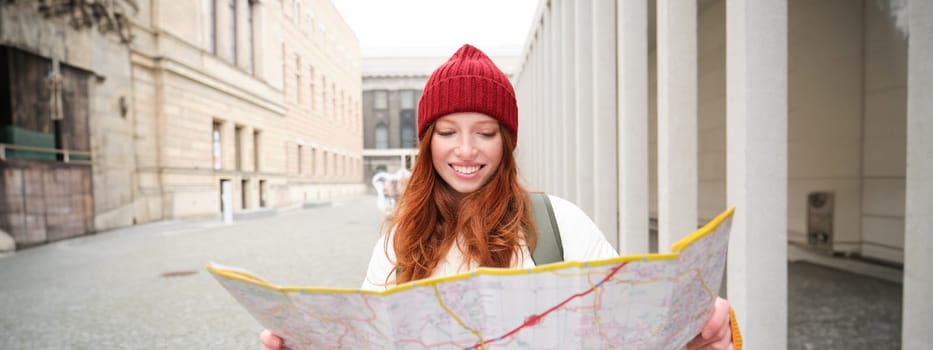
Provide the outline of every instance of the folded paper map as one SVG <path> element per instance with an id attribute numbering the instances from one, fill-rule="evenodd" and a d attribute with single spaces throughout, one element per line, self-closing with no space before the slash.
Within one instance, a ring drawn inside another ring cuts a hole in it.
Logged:
<path id="1" fill-rule="evenodd" d="M 287 345 L 293 349 L 484 349 L 507 348 L 550 349 L 682 349 L 701 329 L 711 314 L 724 271 L 733 209 L 729 209 L 703 227 L 673 245 L 672 253 L 624 256 L 598 261 L 557 263 L 529 269 L 499 269 L 481 268 L 470 273 L 403 284 L 382 292 L 273 285 L 243 270 L 210 263 L 207 268 L 238 302 L 243 305 L 262 326 L 283 337 Z"/>

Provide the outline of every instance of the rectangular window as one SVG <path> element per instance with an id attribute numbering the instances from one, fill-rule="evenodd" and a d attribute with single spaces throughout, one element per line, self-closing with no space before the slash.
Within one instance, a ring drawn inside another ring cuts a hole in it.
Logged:
<path id="1" fill-rule="evenodd" d="M 302 103 L 301 99 L 302 95 L 301 62 L 301 57 L 296 54 L 295 59 L 295 73 L 296 89 L 295 102 L 300 105 Z"/>
<path id="2" fill-rule="evenodd" d="M 303 157 L 303 146 L 298 144 L 297 149 L 297 172 L 299 175 L 303 173 L 302 159 Z"/>
<path id="3" fill-rule="evenodd" d="M 401 90 L 400 93 L 400 99 L 401 109 L 414 109 L 415 102 L 414 91 L 410 90 Z"/>
<path id="4" fill-rule="evenodd" d="M 260 172 L 260 145 L 261 131 L 257 130 L 253 130 L 253 140 L 252 138 L 253 145 L 253 168 L 255 172 Z"/>
<path id="5" fill-rule="evenodd" d="M 374 97 L 373 108 L 376 109 L 388 109 L 388 92 L 384 90 L 378 90 L 373 92 L 373 99 Z"/>
<path id="6" fill-rule="evenodd" d="M 234 143 L 235 169 L 238 171 L 242 170 L 242 144 L 243 130 L 243 126 L 237 125 L 235 127 L 234 139 Z"/>
<path id="7" fill-rule="evenodd" d="M 311 147 L 310 152 L 310 161 L 309 163 L 311 168 L 310 169 L 310 173 L 312 174 L 316 174 L 316 149 L 313 147 Z"/>
<path id="8" fill-rule="evenodd" d="M 327 151 L 325 150 L 323 153 L 323 162 L 322 167 L 323 175 L 327 176 L 329 172 L 328 169 L 328 159 L 329 155 Z"/>
<path id="9" fill-rule="evenodd" d="M 315 107 L 315 76 L 314 67 L 309 67 L 309 75 L 308 79 L 309 83 L 309 108 L 313 111 Z"/>
<path id="10" fill-rule="evenodd" d="M 324 48 L 326 44 L 325 39 L 327 35 L 327 32 L 326 27 L 323 23 L 319 25 L 320 32 L 318 36 L 318 38 L 317 45 L 321 47 L 322 49 Z"/>
<path id="11" fill-rule="evenodd" d="M 222 123 L 218 121 L 214 121 L 212 128 L 212 161 L 214 170 L 218 170 L 222 169 Z"/>
<path id="12" fill-rule="evenodd" d="M 322 76 L 322 82 L 321 89 L 322 97 L 321 101 L 322 113 L 326 116 L 328 112 L 327 107 L 327 80 L 325 76 Z"/>
<path id="13" fill-rule="evenodd" d="M 286 67 L 287 63 L 287 48 L 285 43 L 283 42 L 281 46 L 282 50 L 281 55 L 281 60 L 282 66 L 281 64 L 282 76 L 282 86 L 283 98 L 287 98 L 287 71 Z"/>
<path id="14" fill-rule="evenodd" d="M 233 129 L 234 145 L 233 150 L 235 154 L 236 158 L 236 170 L 243 170 L 243 125 L 238 125 Z"/>
<path id="15" fill-rule="evenodd" d="M 65 63 L 39 56 L 7 46 L 0 45 L 0 144 L 10 144 L 28 147 L 32 149 L 8 149 L 0 154 L 0 159 L 5 157 L 26 159 L 57 160 L 65 162 L 90 160 L 89 155 L 79 155 L 62 150 L 87 152 L 90 148 L 88 125 L 90 100 L 88 93 L 88 72 L 73 68 Z M 5 163 L 0 160 L 0 169 Z"/>
<path id="16" fill-rule="evenodd" d="M 216 21 L 217 15 L 216 4 L 216 0 L 203 0 L 204 12 L 207 16 L 206 27 L 206 32 L 208 33 L 207 40 L 207 49 L 213 54 L 217 55 L 217 25 Z"/>
<path id="17" fill-rule="evenodd" d="M 255 8 L 253 0 L 248 0 L 247 17 L 247 21 L 248 39 L 246 43 L 247 47 L 245 48 L 246 52 L 246 60 L 247 58 L 246 66 L 249 73 L 254 73 L 254 42 L 255 38 L 254 27 L 254 19 L 253 19 Z"/>
<path id="18" fill-rule="evenodd" d="M 384 149 L 388 148 L 388 126 L 381 122 L 375 127 L 375 133 L 374 137 L 375 141 L 375 149 Z"/>
<path id="19" fill-rule="evenodd" d="M 236 64 L 237 60 L 237 52 L 236 43 L 237 39 L 236 30 L 237 15 L 236 8 L 236 0 L 228 0 L 229 18 L 229 24 L 228 28 L 229 32 L 229 47 L 230 51 L 229 53 L 231 58 L 230 61 Z"/>
<path id="20" fill-rule="evenodd" d="M 240 205 L 241 209 L 247 209 L 248 207 L 248 200 L 249 184 L 249 180 L 247 179 L 242 179 L 241 182 L 241 201 Z"/>
<path id="21" fill-rule="evenodd" d="M 339 97 L 336 98 L 335 102 L 336 104 L 335 109 L 335 116 L 338 121 L 343 121 L 344 106 L 343 105 L 343 91 L 339 92 Z M 338 96 L 338 95 L 335 91 L 335 96 Z"/>
<path id="22" fill-rule="evenodd" d="M 262 207 L 266 207 L 267 205 L 267 200 L 266 196 L 267 191 L 266 186 L 267 188 L 267 184 L 266 180 L 259 180 L 259 206 Z"/>
<path id="23" fill-rule="evenodd" d="M 416 128 L 415 124 L 410 122 L 404 122 L 404 120 L 401 124 L 400 136 L 401 140 L 401 148 L 417 148 Z"/>
<path id="24" fill-rule="evenodd" d="M 342 107 L 342 114 L 344 121 L 344 122 L 349 124 L 350 119 L 349 116 L 350 111 L 349 98 L 349 94 L 342 94 L 343 97 L 341 101 Z"/>
<path id="25" fill-rule="evenodd" d="M 347 123 L 350 123 L 352 115 L 352 110 L 351 99 L 349 95 L 350 94 L 347 94 L 344 99 L 344 103 L 345 109 L 344 113 Z"/>
<path id="26" fill-rule="evenodd" d="M 337 107 L 337 95 L 336 84 L 332 82 L 331 91 L 331 95 L 330 108 L 333 114 L 334 114 L 336 115 L 332 116 L 336 119 L 338 117 L 336 114 L 338 112 L 336 109 Z"/>

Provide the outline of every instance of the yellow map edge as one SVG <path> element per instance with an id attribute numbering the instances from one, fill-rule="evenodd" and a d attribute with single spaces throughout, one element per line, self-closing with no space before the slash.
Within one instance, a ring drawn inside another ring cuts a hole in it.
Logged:
<path id="1" fill-rule="evenodd" d="M 283 293 L 304 291 L 309 292 L 341 293 L 350 294 L 368 294 L 384 296 L 418 287 L 428 286 L 448 282 L 467 279 L 477 275 L 517 275 L 553 271 L 573 267 L 586 267 L 612 265 L 624 262 L 662 260 L 676 260 L 681 252 L 693 243 L 711 233 L 723 222 L 734 214 L 735 207 L 730 207 L 715 218 L 689 235 L 674 243 L 669 254 L 661 254 L 657 253 L 621 256 L 608 259 L 586 262 L 570 261 L 544 265 L 529 269 L 480 268 L 472 272 L 443 277 L 433 278 L 406 283 L 389 289 L 385 291 L 370 291 L 355 289 L 325 288 L 308 288 L 273 285 L 260 278 L 245 272 L 220 268 L 216 268 L 210 264 L 205 267 L 208 271 L 216 275 L 278 291 Z"/>

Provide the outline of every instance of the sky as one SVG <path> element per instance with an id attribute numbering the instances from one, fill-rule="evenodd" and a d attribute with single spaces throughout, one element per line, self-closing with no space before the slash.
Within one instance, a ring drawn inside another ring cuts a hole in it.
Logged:
<path id="1" fill-rule="evenodd" d="M 399 54 L 451 53 L 465 43 L 469 43 L 491 54 L 514 55 L 520 54 L 531 26 L 532 18 L 538 6 L 538 0 L 331 0 L 351 27 L 360 41 L 363 57 Z"/>

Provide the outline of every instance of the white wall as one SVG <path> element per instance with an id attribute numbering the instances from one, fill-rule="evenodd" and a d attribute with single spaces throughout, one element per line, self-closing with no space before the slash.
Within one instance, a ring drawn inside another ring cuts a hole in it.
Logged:
<path id="1" fill-rule="evenodd" d="M 814 191 L 829 191 L 835 194 L 833 250 L 854 252 L 858 251 L 861 237 L 860 209 L 861 205 L 860 176 L 860 163 L 862 128 L 862 91 L 863 77 L 862 38 L 863 34 L 861 5 L 849 0 L 813 1 L 798 0 L 789 2 L 788 117 L 788 227 L 790 240 L 806 243 L 807 237 L 807 195 Z"/>
<path id="2" fill-rule="evenodd" d="M 863 231 L 862 253 L 867 256 L 903 263 L 906 152 L 907 78 L 907 40 L 905 34 L 897 28 L 895 16 L 879 6 L 878 1 L 865 1 L 864 72 L 864 139 L 862 159 L 863 182 L 862 187 L 863 202 L 861 220 Z"/>

